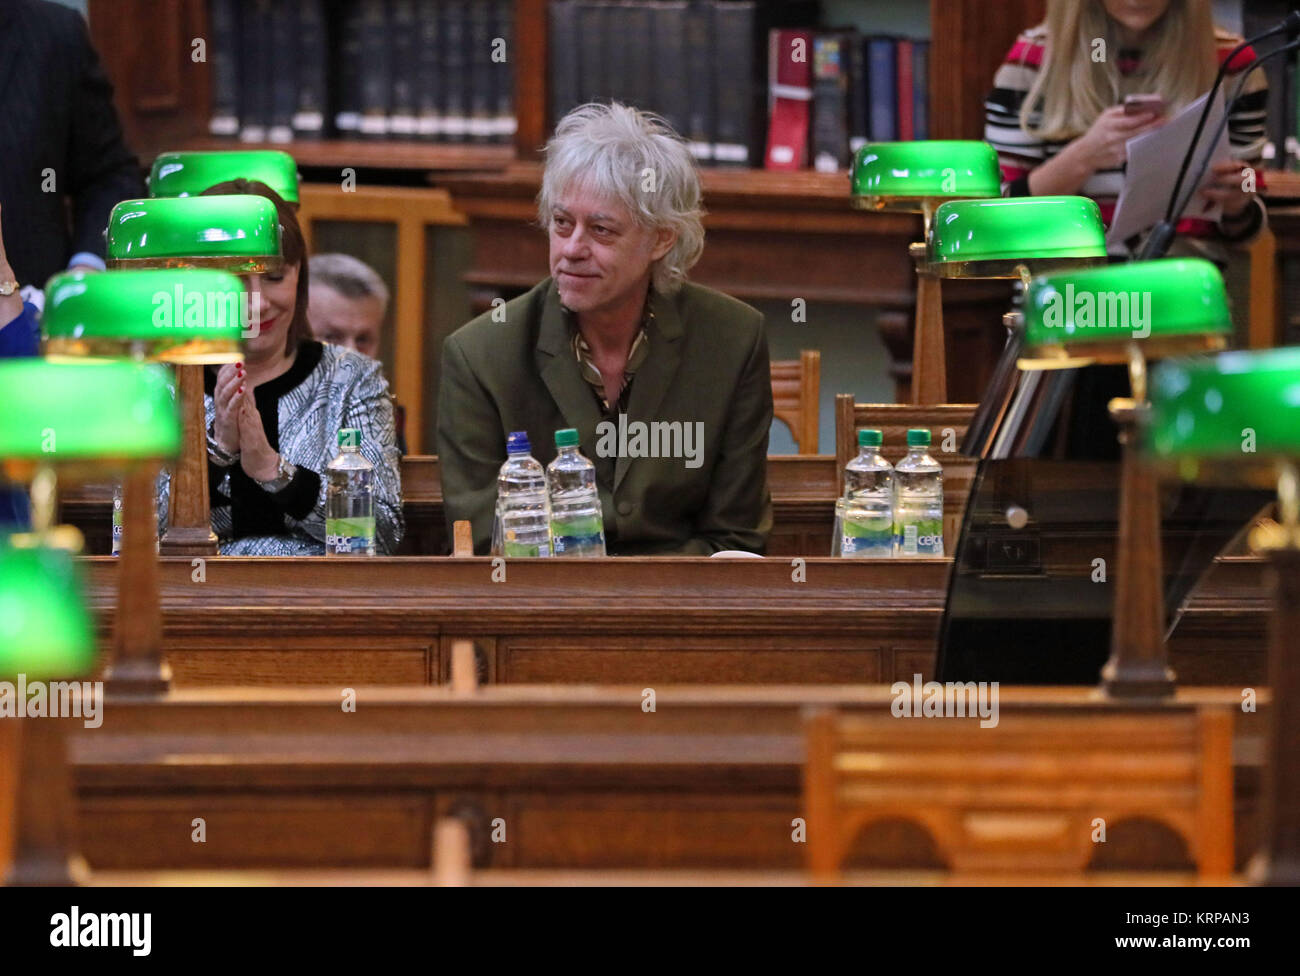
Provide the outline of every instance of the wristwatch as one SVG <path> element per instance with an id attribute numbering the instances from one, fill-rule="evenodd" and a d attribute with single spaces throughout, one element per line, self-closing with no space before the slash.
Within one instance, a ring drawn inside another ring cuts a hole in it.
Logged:
<path id="1" fill-rule="evenodd" d="M 232 453 L 227 452 L 218 444 L 210 428 L 207 433 L 207 442 L 209 458 L 215 464 L 220 467 L 230 467 L 238 462 L 241 451 L 237 450 Z"/>
<path id="2" fill-rule="evenodd" d="M 0 281 L 0 296 L 8 297 L 20 289 L 20 284 L 15 280 L 10 279 L 5 281 Z"/>
<path id="3" fill-rule="evenodd" d="M 267 481 L 257 480 L 257 484 L 266 491 L 273 493 L 281 491 L 289 485 L 295 475 L 297 470 L 296 466 L 286 460 L 281 453 L 279 457 L 276 477 Z"/>

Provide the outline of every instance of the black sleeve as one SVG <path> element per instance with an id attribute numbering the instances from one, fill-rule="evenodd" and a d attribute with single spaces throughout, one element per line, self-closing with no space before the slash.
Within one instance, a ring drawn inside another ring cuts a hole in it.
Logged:
<path id="1" fill-rule="evenodd" d="M 145 188 L 138 160 L 125 143 L 113 100 L 113 89 L 92 46 L 84 19 L 74 13 L 76 24 L 73 96 L 67 158 L 67 191 L 72 198 L 73 220 L 72 253 L 87 252 L 105 256 L 104 233 L 112 207 L 120 201 L 145 196 Z"/>
<path id="2" fill-rule="evenodd" d="M 302 520 L 315 509 L 318 501 L 321 484 L 321 476 L 313 470 L 298 464 L 294 475 L 287 486 L 277 492 L 266 492 L 267 496 L 280 511 L 294 519 Z"/>

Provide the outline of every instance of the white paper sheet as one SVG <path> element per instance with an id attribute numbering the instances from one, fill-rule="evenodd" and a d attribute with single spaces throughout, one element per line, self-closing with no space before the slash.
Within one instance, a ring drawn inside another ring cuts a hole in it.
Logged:
<path id="1" fill-rule="evenodd" d="M 1179 166 L 1190 144 L 1208 92 L 1162 126 L 1127 141 L 1126 177 L 1106 239 L 1108 244 L 1118 244 L 1149 229 L 1164 218 L 1178 173 Z M 1192 180 L 1209 153 L 1212 163 L 1197 191 L 1213 181 L 1212 166 L 1218 163 L 1232 160 L 1226 127 L 1216 143 L 1208 142 L 1225 114 L 1222 88 L 1207 118 L 1198 150 L 1194 155 L 1179 193 L 1180 197 L 1187 195 Z M 1198 193 L 1192 195 L 1181 216 L 1217 221 L 1223 208 L 1216 203 L 1207 203 Z"/>

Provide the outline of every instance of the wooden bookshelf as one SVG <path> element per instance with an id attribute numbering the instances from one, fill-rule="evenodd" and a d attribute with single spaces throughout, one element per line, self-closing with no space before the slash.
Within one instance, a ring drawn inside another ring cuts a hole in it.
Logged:
<path id="1" fill-rule="evenodd" d="M 146 163 L 160 151 L 213 145 L 244 145 L 234 141 L 210 140 L 205 131 L 210 112 L 210 83 L 208 63 L 191 61 L 192 39 L 209 36 L 206 0 L 87 0 L 92 37 L 117 92 L 117 106 L 130 144 Z M 428 143 L 403 140 L 294 142 L 284 147 L 306 166 L 350 166 L 389 169 L 466 170 L 499 168 L 512 159 L 537 159 L 553 121 L 547 118 L 549 50 L 547 0 L 515 0 L 515 108 L 517 128 L 513 147 Z M 931 30 L 930 116 L 934 138 L 979 138 L 983 127 L 983 100 L 998 66 L 1019 31 L 1042 20 L 1046 0 L 999 0 L 997 17 L 990 16 L 987 0 L 909 0 L 916 4 L 929 2 Z M 747 190 L 744 175 L 728 175 L 740 191 Z M 757 178 L 753 188 L 761 194 L 765 184 Z M 758 178 L 759 170 L 745 171 Z"/>
<path id="2" fill-rule="evenodd" d="M 345 167 L 438 172 L 443 171 L 473 171 L 502 169 L 515 159 L 515 147 L 499 144 L 441 143 L 389 140 L 321 140 L 255 144 L 208 136 L 197 136 L 173 148 L 185 150 L 220 150 L 254 148 L 266 148 L 283 150 L 293 156 L 301 167 L 341 168 Z"/>

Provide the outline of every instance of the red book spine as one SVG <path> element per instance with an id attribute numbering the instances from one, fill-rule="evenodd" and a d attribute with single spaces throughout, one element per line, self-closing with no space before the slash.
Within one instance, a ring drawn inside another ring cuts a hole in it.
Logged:
<path id="1" fill-rule="evenodd" d="M 769 34 L 769 57 L 768 66 L 770 115 L 767 144 L 764 161 L 765 168 L 775 170 L 799 170 L 807 167 L 812 87 L 812 35 L 808 31 L 773 29 Z"/>
<path id="2" fill-rule="evenodd" d="M 897 44 L 897 86 L 899 137 L 900 141 L 910 141 L 915 139 L 914 90 L 913 65 L 913 43 L 907 39 L 898 39 Z"/>

